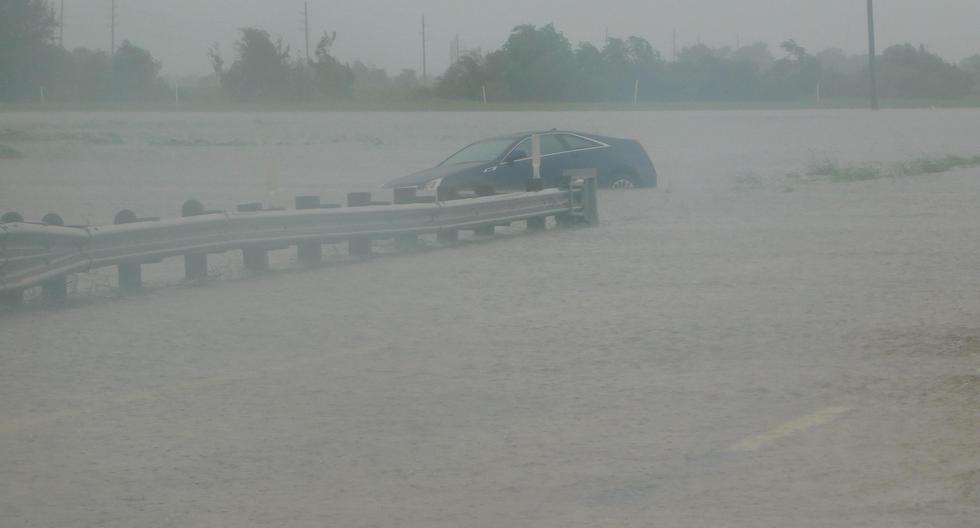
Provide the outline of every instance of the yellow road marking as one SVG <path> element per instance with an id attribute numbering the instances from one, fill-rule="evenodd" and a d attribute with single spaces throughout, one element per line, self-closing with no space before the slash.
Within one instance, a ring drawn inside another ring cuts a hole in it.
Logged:
<path id="1" fill-rule="evenodd" d="M 851 407 L 833 406 L 818 411 L 812 414 L 797 418 L 786 422 L 764 433 L 746 438 L 730 447 L 727 451 L 734 452 L 749 452 L 758 450 L 769 446 L 781 439 L 800 433 L 831 422 L 843 414 L 850 411 Z"/>

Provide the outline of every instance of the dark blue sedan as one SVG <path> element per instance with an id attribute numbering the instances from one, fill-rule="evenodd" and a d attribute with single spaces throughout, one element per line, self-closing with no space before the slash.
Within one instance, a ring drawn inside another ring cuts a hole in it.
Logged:
<path id="1" fill-rule="evenodd" d="M 461 191 L 475 190 L 480 187 L 491 188 L 496 191 L 524 191 L 533 175 L 532 158 L 532 134 L 540 134 L 541 176 L 543 187 L 556 187 L 564 171 L 570 169 L 596 169 L 600 187 L 625 189 L 657 187 L 657 175 L 654 166 L 644 148 L 637 141 L 577 132 L 552 130 L 551 131 L 520 133 L 483 140 L 465 147 L 435 167 L 394 180 L 386 184 L 386 188 L 410 187 L 433 190 L 440 186 L 449 186 Z"/>

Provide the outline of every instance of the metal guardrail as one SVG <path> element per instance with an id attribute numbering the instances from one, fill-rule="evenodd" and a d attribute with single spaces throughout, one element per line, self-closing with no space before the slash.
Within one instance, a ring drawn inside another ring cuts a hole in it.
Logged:
<path id="1" fill-rule="evenodd" d="M 576 223 L 597 224 L 595 177 L 586 176 L 569 182 L 566 188 L 458 199 L 451 192 L 429 203 L 353 206 L 355 194 L 359 203 L 373 203 L 361 193 L 351 193 L 348 208 L 334 208 L 313 204 L 315 208 L 231 213 L 199 210 L 197 214 L 173 219 L 138 219 L 128 210 L 117 215 L 117 225 L 74 227 L 17 222 L 0 224 L 0 294 L 6 302 L 18 302 L 26 289 L 42 285 L 46 297 L 60 298 L 66 294 L 65 279 L 67 275 L 109 266 L 119 266 L 119 285 L 124 288 L 139 288 L 141 280 L 140 266 L 170 257 L 185 255 L 185 271 L 190 279 L 206 275 L 206 254 L 243 250 L 246 268 L 261 269 L 268 265 L 267 251 L 297 245 L 302 260 L 321 259 L 321 244 L 349 241 L 351 254 L 370 253 L 372 239 L 387 239 L 414 242 L 418 235 L 436 233 L 442 241 L 454 241 L 459 230 L 492 231 L 494 226 L 527 220 L 529 229 L 542 228 L 546 217 L 556 216 L 561 224 Z M 395 197 L 405 201 L 406 194 L 402 192 Z M 308 208 L 310 197 L 301 197 Z"/>

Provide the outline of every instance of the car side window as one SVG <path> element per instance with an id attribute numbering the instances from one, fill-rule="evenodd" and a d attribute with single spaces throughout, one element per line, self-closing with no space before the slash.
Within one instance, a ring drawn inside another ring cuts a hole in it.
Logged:
<path id="1" fill-rule="evenodd" d="M 546 135 L 542 135 L 540 140 L 541 148 L 541 154 L 544 155 L 556 154 L 566 150 L 556 134 L 548 134 Z"/>
<path id="2" fill-rule="evenodd" d="M 600 147 L 603 146 L 599 143 L 582 137 L 569 134 L 562 134 L 560 138 L 567 150 L 577 150 Z"/>
<path id="3" fill-rule="evenodd" d="M 517 159 L 526 159 L 532 155 L 532 150 L 531 137 L 525 139 L 516 146 L 511 152 L 523 151 L 527 156 Z"/>
<path id="4" fill-rule="evenodd" d="M 540 140 L 541 156 L 560 153 L 568 150 L 557 136 L 553 134 L 542 134 Z M 532 155 L 532 139 L 528 137 L 516 146 L 512 151 L 524 151 L 529 159 Z"/>

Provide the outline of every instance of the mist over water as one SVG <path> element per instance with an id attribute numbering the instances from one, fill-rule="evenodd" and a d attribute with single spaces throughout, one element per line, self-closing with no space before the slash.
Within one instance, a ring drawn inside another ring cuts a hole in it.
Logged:
<path id="1" fill-rule="evenodd" d="M 277 188 L 279 205 L 291 205 L 294 194 L 320 194 L 336 200 L 349 190 L 377 190 L 392 178 L 430 167 L 469 142 L 515 131 L 555 127 L 635 138 L 645 146 L 662 176 L 662 194 L 694 189 L 727 194 L 749 175 L 766 184 L 780 181 L 787 173 L 804 171 L 809 163 L 827 158 L 846 164 L 902 161 L 924 156 L 977 155 L 978 110 L 927 110 L 892 110 L 877 115 L 853 110 L 620 112 L 554 112 L 390 113 L 368 112 L 314 113 L 14 113 L 3 116 L 7 135 L 24 140 L 11 142 L 25 158 L 4 161 L 0 210 L 15 210 L 37 218 L 54 209 L 75 223 L 107 224 L 118 209 L 130 208 L 150 216 L 175 217 L 183 200 L 196 197 L 210 207 L 232 209 L 236 203 L 268 200 L 270 186 Z"/>
<path id="2" fill-rule="evenodd" d="M 328 249 L 326 268 L 302 269 L 291 251 L 271 252 L 274 273 L 245 274 L 237 251 L 209 260 L 215 280 L 199 286 L 181 285 L 180 258 L 145 266 L 146 294 L 122 297 L 114 288 L 114 269 L 78 276 L 67 309 L 28 308 L 0 314 L 0 446 L 0 515 L 12 525 L 189 526 L 822 526 L 970 525 L 977 517 L 977 369 L 980 305 L 976 291 L 978 170 L 850 183 L 793 179 L 816 159 L 856 165 L 979 153 L 980 110 L 895 110 L 874 114 L 863 111 L 455 113 L 5 114 L 2 127 L 21 139 L 5 140 L 24 156 L 0 161 L 0 211 L 17 210 L 33 221 L 54 210 L 71 223 L 107 224 L 122 207 L 146 216 L 174 217 L 189 197 L 221 210 L 270 197 L 287 206 L 298 193 L 339 201 L 348 190 L 374 190 L 391 178 L 433 165 L 469 141 L 522 129 L 567 128 L 637 138 L 659 168 L 661 187 L 650 191 L 600 193 L 601 227 L 533 235 L 501 231 L 500 240 L 355 262 Z"/>

